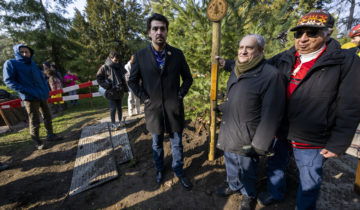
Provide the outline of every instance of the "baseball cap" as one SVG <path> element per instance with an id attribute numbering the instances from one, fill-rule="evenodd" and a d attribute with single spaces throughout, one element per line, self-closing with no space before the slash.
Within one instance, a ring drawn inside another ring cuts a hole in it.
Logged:
<path id="1" fill-rule="evenodd" d="M 324 10 L 314 10 L 304 15 L 298 22 L 296 26 L 289 30 L 291 31 L 295 31 L 301 28 L 306 28 L 310 27 L 311 28 L 317 28 L 321 29 L 326 28 L 332 28 L 334 24 L 334 19 L 331 15 L 331 14 Z"/>

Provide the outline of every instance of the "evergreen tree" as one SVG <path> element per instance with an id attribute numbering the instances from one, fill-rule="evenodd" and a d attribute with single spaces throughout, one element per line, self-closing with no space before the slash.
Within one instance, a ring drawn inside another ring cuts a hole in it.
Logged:
<path id="1" fill-rule="evenodd" d="M 2 75 L 3 66 L 4 62 L 9 59 L 14 58 L 14 54 L 13 47 L 14 43 L 13 40 L 5 35 L 0 35 L 0 84 L 3 84 L 3 73 Z"/>
<path id="2" fill-rule="evenodd" d="M 144 5 L 150 8 L 152 12 L 157 12 L 164 15 L 169 18 L 170 23 L 167 42 L 171 45 L 177 47 L 183 51 L 194 76 L 194 82 L 189 93 L 189 97 L 185 97 L 185 102 L 189 104 L 187 107 L 192 107 L 192 112 L 185 112 L 193 118 L 199 116 L 207 118 L 209 107 L 210 75 L 211 63 L 211 55 L 212 23 L 206 18 L 206 8 L 209 0 L 198 1 L 192 0 L 155 0 Z M 268 58 L 288 48 L 293 45 L 293 33 L 288 34 L 288 30 L 295 25 L 299 18 L 319 4 L 320 1 L 300 0 L 228 0 L 228 10 L 226 15 L 221 22 L 221 56 L 228 59 L 233 59 L 237 56 L 237 52 L 240 39 L 247 34 L 254 33 L 262 34 L 266 41 L 266 46 L 265 53 Z M 226 82 L 229 74 L 222 71 L 219 77 L 219 90 L 220 94 L 225 92 Z"/>
<path id="3" fill-rule="evenodd" d="M 125 64 L 136 50 L 144 46 L 145 42 L 145 22 L 142 11 L 141 5 L 134 0 L 110 0 L 100 1 L 88 0 L 84 16 L 77 10 L 71 25 L 69 36 L 71 41 L 75 44 L 77 49 L 73 52 L 78 52 L 77 56 L 68 64 L 69 68 L 82 70 L 82 75 L 91 75 L 95 76 L 96 71 L 104 62 L 110 50 L 116 50 L 121 56 L 121 63 Z"/>
<path id="4" fill-rule="evenodd" d="M 0 8 L 7 12 L 0 17 L 8 34 L 17 42 L 24 42 L 34 48 L 36 52 L 35 58 L 37 63 L 40 63 L 46 60 L 50 60 L 56 63 L 59 69 L 62 70 L 65 57 L 64 52 L 67 42 L 66 33 L 69 22 L 70 21 L 62 16 L 66 11 L 65 9 L 68 4 L 72 3 L 72 0 L 54 0 L 53 2 L 55 6 L 51 6 L 50 2 L 41 0 L 11 0 L 9 1 L 1 1 Z"/>
<path id="5" fill-rule="evenodd" d="M 94 54 L 94 60 L 102 62 L 107 56 L 110 50 L 115 50 L 119 52 L 121 56 L 121 63 L 127 62 L 131 55 L 138 46 L 139 41 L 141 41 L 141 31 L 144 30 L 144 20 L 141 11 L 141 6 L 134 0 L 115 0 L 95 1 L 89 0 L 86 9 L 86 17 L 89 23 L 90 37 L 89 44 Z"/>

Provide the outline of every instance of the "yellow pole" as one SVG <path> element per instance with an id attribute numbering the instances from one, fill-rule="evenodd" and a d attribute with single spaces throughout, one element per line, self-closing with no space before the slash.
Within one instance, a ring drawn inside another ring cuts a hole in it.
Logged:
<path id="1" fill-rule="evenodd" d="M 218 75 L 218 61 L 214 57 L 220 55 L 220 43 L 221 25 L 221 21 L 217 21 L 219 22 L 213 22 L 212 29 L 213 29 L 212 34 L 212 46 L 211 59 L 212 63 L 211 72 L 211 87 L 210 108 L 211 117 L 210 122 L 210 145 L 208 159 L 209 160 L 211 161 L 215 159 L 215 155 L 216 133 L 216 113 L 213 108 L 217 105 L 217 97 Z"/>
<path id="2" fill-rule="evenodd" d="M 354 186 L 354 190 L 359 196 L 360 194 L 360 160 L 359 158 L 358 163 L 357 170 L 355 180 Z"/>

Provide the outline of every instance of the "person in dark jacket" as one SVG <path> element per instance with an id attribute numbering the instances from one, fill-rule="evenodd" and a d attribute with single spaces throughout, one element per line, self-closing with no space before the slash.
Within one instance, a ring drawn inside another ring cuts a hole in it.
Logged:
<path id="1" fill-rule="evenodd" d="M 217 189 L 216 194 L 222 196 L 227 196 L 234 193 L 240 193 L 244 195 L 240 209 L 250 209 L 256 196 L 257 167 L 259 160 L 259 155 L 266 155 L 271 148 L 276 133 L 284 113 L 286 100 L 285 93 L 286 78 L 274 67 L 266 63 L 263 52 L 265 44 L 264 39 L 259 34 L 251 34 L 246 36 L 241 40 L 239 45 L 238 56 L 235 63 L 228 61 L 225 70 L 231 70 L 230 76 L 227 83 L 226 98 L 225 102 L 219 107 L 223 113 L 218 140 L 217 147 L 224 151 L 225 164 L 227 175 L 227 185 L 221 187 Z"/>
<path id="2" fill-rule="evenodd" d="M 43 72 L 38 67 L 36 63 L 32 60 L 34 52 L 31 48 L 23 44 L 18 44 L 13 47 L 15 55 L 15 59 L 8 60 L 4 63 L 3 76 L 4 83 L 10 88 L 18 92 L 23 101 L 29 117 L 30 131 L 31 138 L 34 142 L 37 149 L 43 149 L 44 143 L 39 139 L 40 119 L 40 112 L 44 119 L 44 123 L 47 134 L 46 141 L 53 141 L 62 139 L 53 133 L 52 120 L 51 113 L 47 101 L 49 94 L 49 88 Z"/>
<path id="3" fill-rule="evenodd" d="M 110 106 L 111 129 L 117 130 L 123 126 L 122 117 L 122 98 L 124 93 L 128 92 L 128 88 L 126 84 L 124 76 L 126 72 L 123 66 L 119 61 L 121 56 L 116 52 L 112 50 L 109 55 L 105 62 L 105 64 L 100 67 L 97 73 L 96 78 L 99 85 L 105 89 L 109 90 L 113 88 L 118 87 L 119 97 L 115 99 L 116 98 L 108 98 Z M 119 123 L 117 125 L 115 122 L 115 117 L 116 111 L 117 109 Z"/>
<path id="4" fill-rule="evenodd" d="M 259 194 L 258 199 L 259 204 L 267 205 L 283 199 L 286 191 L 285 178 L 285 171 L 291 154 L 293 154 L 298 168 L 300 181 L 296 201 L 296 209 L 300 210 L 309 209 L 315 209 L 322 179 L 322 168 L 324 161 L 328 158 L 334 158 L 344 153 L 350 144 L 360 119 L 360 87 L 358 83 L 360 79 L 360 60 L 357 55 L 341 49 L 338 42 L 330 38 L 333 29 L 334 19 L 328 12 L 321 10 L 315 10 L 303 16 L 291 31 L 294 31 L 295 43 L 294 47 L 279 54 L 270 59 L 269 63 L 278 68 L 288 78 L 287 93 L 287 108 L 286 119 L 281 128 L 275 148 L 275 156 L 269 158 L 267 171 L 268 179 L 268 191 Z"/>
<path id="5" fill-rule="evenodd" d="M 148 35 L 151 40 L 150 45 L 136 52 L 131 68 L 131 72 L 128 83 L 130 88 L 134 93 L 145 104 L 144 111 L 145 109 L 146 127 L 152 133 L 153 141 L 153 154 L 157 172 L 156 177 L 156 182 L 161 183 L 163 179 L 164 160 L 163 141 L 165 132 L 169 133 L 173 158 L 172 167 L 181 184 L 189 191 L 192 187 L 190 180 L 185 177 L 183 170 L 183 156 L 182 133 L 184 126 L 184 110 L 183 99 L 187 93 L 193 81 L 188 65 L 182 51 L 167 44 L 166 41 L 169 23 L 167 19 L 162 15 L 154 13 L 147 21 L 147 29 Z M 180 87 L 180 76 L 182 79 L 182 83 Z M 141 85 L 138 84 L 141 79 L 142 81 Z"/>

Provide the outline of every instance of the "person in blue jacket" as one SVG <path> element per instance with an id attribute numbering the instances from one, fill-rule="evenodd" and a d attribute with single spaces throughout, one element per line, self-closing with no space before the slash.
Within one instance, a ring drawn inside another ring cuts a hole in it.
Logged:
<path id="1" fill-rule="evenodd" d="M 44 123 L 47 134 L 46 141 L 53 141 L 62 139 L 53 132 L 51 113 L 47 101 L 49 94 L 49 88 L 45 76 L 32 59 L 34 54 L 34 50 L 24 44 L 18 44 L 13 47 L 16 58 L 7 60 L 4 64 L 3 71 L 3 79 L 5 84 L 10 88 L 18 92 L 24 103 L 29 118 L 30 132 L 31 138 L 34 142 L 37 149 L 42 149 L 44 145 L 39 137 L 40 119 L 40 112 L 44 119 Z"/>

